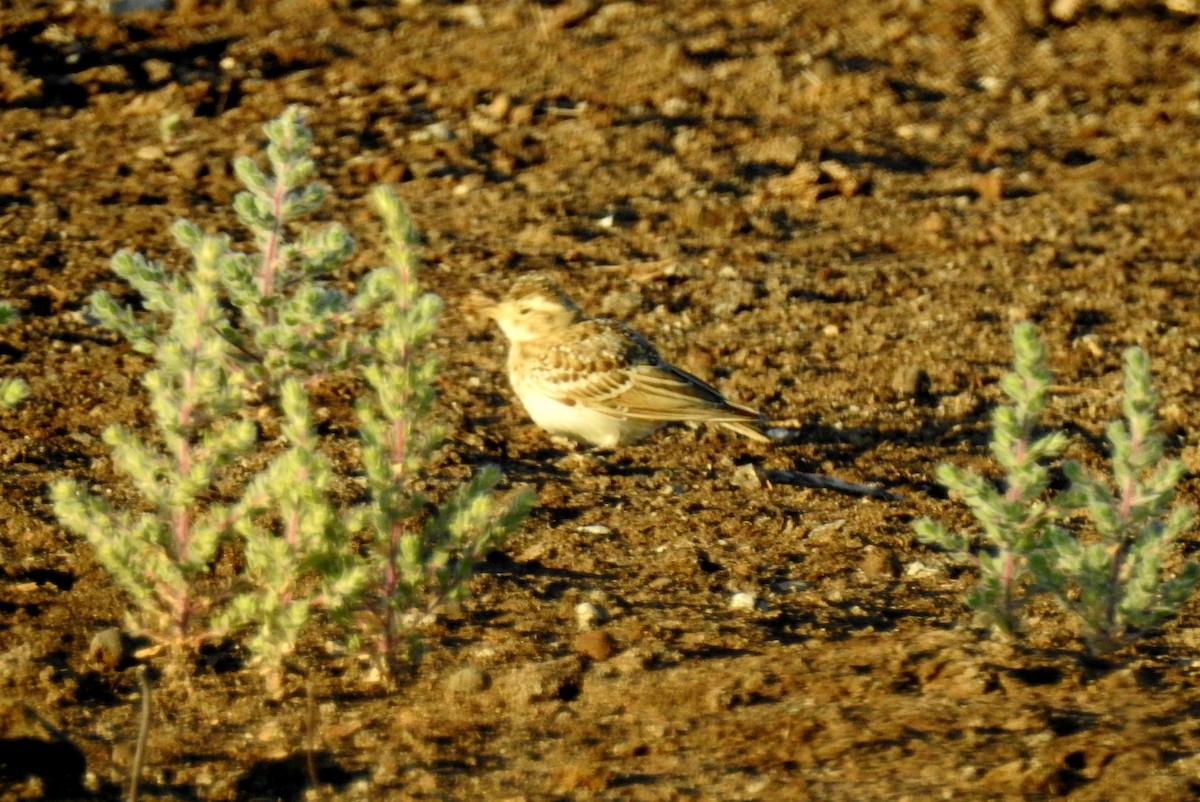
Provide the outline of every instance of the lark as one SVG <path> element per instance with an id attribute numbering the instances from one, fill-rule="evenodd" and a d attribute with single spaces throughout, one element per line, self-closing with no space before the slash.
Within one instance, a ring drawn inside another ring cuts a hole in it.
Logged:
<path id="1" fill-rule="evenodd" d="M 728 401 L 716 388 L 665 361 L 646 338 L 616 320 L 588 317 L 557 284 L 542 274 L 520 276 L 502 299 L 484 310 L 499 326 L 510 342 L 507 370 L 514 391 L 535 423 L 551 434 L 605 449 L 636 442 L 672 422 L 718 424 L 755 441 L 770 441 L 762 431 L 763 417 L 753 409 Z"/>

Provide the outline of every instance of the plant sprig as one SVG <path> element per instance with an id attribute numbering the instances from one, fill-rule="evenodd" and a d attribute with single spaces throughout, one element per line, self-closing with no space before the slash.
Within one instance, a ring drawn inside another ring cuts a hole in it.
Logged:
<path id="1" fill-rule="evenodd" d="M 446 431 L 431 419 L 438 362 L 424 353 L 435 329 L 442 302 L 434 295 L 421 292 L 417 280 L 416 235 L 409 216 L 394 192 L 380 186 L 370 197 L 385 226 L 389 266 L 370 273 L 364 282 L 361 298 L 375 309 L 380 325 L 364 334 L 361 349 L 372 355 L 361 371 L 371 392 L 359 400 L 355 409 L 362 441 L 362 458 L 369 490 L 369 502 L 359 509 L 370 545 L 362 562 L 368 579 L 355 614 L 342 616 L 353 640 L 371 644 L 385 678 L 394 682 L 403 652 L 414 649 L 413 633 L 441 607 L 461 599 L 477 562 L 498 546 L 520 525 L 533 501 L 532 492 L 523 489 L 503 504 L 496 503 L 495 490 L 501 476 L 497 468 L 485 468 L 451 494 L 436 514 L 422 518 L 426 497 L 412 488 L 413 481 L 427 471 L 431 456 L 441 444 Z"/>
<path id="2" fill-rule="evenodd" d="M 134 605 L 130 625 L 185 657 L 206 640 L 239 635 L 276 692 L 282 687 L 284 662 L 294 653 L 302 632 L 322 619 L 340 624 L 351 641 L 368 644 L 388 680 L 393 680 L 418 623 L 463 596 L 475 565 L 521 523 L 533 497 L 523 490 L 502 504 L 495 496 L 501 474 L 486 467 L 429 513 L 430 502 L 414 486 L 432 472 L 431 456 L 446 434 L 434 415 L 436 362 L 424 352 L 437 324 L 441 301 L 418 287 L 415 227 L 396 195 L 383 187 L 371 194 L 387 235 L 389 264 L 367 274 L 352 298 L 327 283 L 352 255 L 353 243 L 344 226 L 303 224 L 326 197 L 309 153 L 313 135 L 294 106 L 266 125 L 268 172 L 248 157 L 237 160 L 234 170 L 247 189 L 233 200 L 240 221 L 250 229 L 256 250 L 240 253 L 226 234 L 207 235 L 191 221 L 176 221 L 171 232 L 192 257 L 190 269 L 172 270 L 137 253 L 122 251 L 112 259 L 112 269 L 141 295 L 144 316 L 102 291 L 93 295 L 92 308 L 98 319 L 156 362 L 144 379 L 154 424 L 148 436 L 114 425 L 104 433 L 116 465 L 142 499 L 144 509 L 119 509 L 78 480 L 64 479 L 51 488 L 59 521 L 84 537 Z M 340 468 L 322 452 L 305 387 L 324 375 L 354 370 L 367 389 L 356 405 L 368 493 L 361 505 L 336 504 L 332 499 Z M 227 498 L 219 491 L 234 462 L 258 447 L 255 419 L 264 416 L 278 425 L 284 448 L 259 473 L 239 478 L 241 492 Z M 209 571 L 224 546 L 241 552 L 242 575 L 212 578 Z"/>
<path id="3" fill-rule="evenodd" d="M 1008 634 L 1018 634 L 1023 626 L 1024 608 L 1032 579 L 1028 556 L 1041 548 L 1048 531 L 1055 525 L 1057 510 L 1045 497 L 1052 477 L 1047 462 L 1060 456 L 1069 442 L 1061 431 L 1037 435 L 1038 418 L 1045 408 L 1052 376 L 1046 365 L 1046 354 L 1031 324 L 1023 323 L 1014 328 L 1012 338 L 1015 354 L 1013 371 L 1002 377 L 1001 386 L 1012 404 L 995 408 L 992 415 L 991 454 L 1005 471 L 1002 490 L 982 476 L 944 463 L 937 467 L 935 475 L 941 484 L 959 495 L 971 510 L 982 529 L 984 548 L 973 551 L 968 534 L 950 531 L 941 523 L 925 517 L 914 524 L 919 540 L 935 545 L 975 565 L 979 571 L 979 583 L 970 591 L 967 602 L 976 612 L 980 623 Z"/>
<path id="4" fill-rule="evenodd" d="M 8 410 L 14 408 L 29 397 L 30 391 L 28 384 L 20 379 L 6 378 L 0 380 L 0 410 Z M 0 301 L 0 325 L 8 325 L 17 319 L 17 312 L 11 303 Z"/>
<path id="5" fill-rule="evenodd" d="M 975 549 L 968 535 L 950 531 L 941 523 L 924 517 L 913 525 L 919 541 L 940 547 L 978 567 L 979 581 L 966 598 L 981 623 L 1005 634 L 1020 635 L 1028 623 L 1023 611 L 1031 598 L 1047 593 L 1079 619 L 1087 648 L 1096 653 L 1108 652 L 1173 617 L 1193 592 L 1200 577 L 1200 564 L 1189 560 L 1173 575 L 1166 572 L 1173 545 L 1195 520 L 1189 506 L 1171 507 L 1175 488 L 1185 472 L 1181 463 L 1164 459 L 1164 441 L 1154 420 L 1157 403 L 1146 352 L 1132 347 L 1124 353 L 1123 420 L 1111 423 L 1106 431 L 1111 449 L 1112 486 L 1070 459 L 1060 466 L 1070 486 L 1059 493 L 1050 492 L 1050 472 L 1069 442 L 1062 431 L 1035 436 L 1038 416 L 1045 408 L 1051 383 L 1043 349 L 1031 324 L 1023 323 L 1013 329 L 1014 369 L 1001 382 L 1013 404 L 998 408 L 993 416 L 992 455 L 1005 471 L 1003 492 L 979 475 L 943 464 L 935 471 L 938 480 L 967 504 L 981 529 L 982 547 Z"/>
<path id="6" fill-rule="evenodd" d="M 129 335 L 135 347 L 150 345 L 157 365 L 142 378 L 149 397 L 155 438 L 151 442 L 119 424 L 107 427 L 102 437 L 111 450 L 115 465 L 141 495 L 150 511 L 116 510 L 105 497 L 91 492 L 75 479 L 61 479 L 50 487 L 56 514 L 62 523 L 88 540 L 101 564 L 133 600 L 138 613 L 131 623 L 134 629 L 152 633 L 179 657 L 214 635 L 208 625 L 217 600 L 197 590 L 232 522 L 230 506 L 210 502 L 213 485 L 231 461 L 252 449 L 258 430 L 240 414 L 243 394 L 227 370 L 231 346 L 213 332 L 227 320 L 218 293 L 217 267 L 223 244 L 215 238 L 180 237 L 192 253 L 192 268 L 184 279 L 153 272 L 145 261 L 119 256 L 114 262 L 145 266 L 146 287 L 155 303 L 172 311 L 167 331 L 151 339 L 140 325 L 126 326 L 130 317 L 122 314 L 108 318 Z M 111 311 L 102 298 L 97 312 Z"/>

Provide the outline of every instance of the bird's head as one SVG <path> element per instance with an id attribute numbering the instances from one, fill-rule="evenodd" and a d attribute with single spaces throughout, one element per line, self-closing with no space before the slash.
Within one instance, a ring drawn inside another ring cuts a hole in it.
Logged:
<path id="1" fill-rule="evenodd" d="M 519 343 L 536 341 L 583 318 L 581 310 L 554 281 L 541 274 L 532 274 L 518 278 L 501 300 L 483 309 L 484 314 L 494 319 L 511 342 Z"/>

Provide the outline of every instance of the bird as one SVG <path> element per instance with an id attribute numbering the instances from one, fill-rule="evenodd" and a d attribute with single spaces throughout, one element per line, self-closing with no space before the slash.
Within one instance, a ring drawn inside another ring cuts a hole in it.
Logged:
<path id="1" fill-rule="evenodd" d="M 715 423 L 757 442 L 771 441 L 763 431 L 764 419 L 757 410 L 728 401 L 717 389 L 693 375 L 668 363 L 645 337 L 617 320 L 589 317 L 547 274 L 535 273 L 519 276 L 500 300 L 480 310 L 495 321 L 509 342 L 507 369 L 512 388 L 533 421 L 551 435 L 606 450 L 642 440 L 671 422 Z"/>

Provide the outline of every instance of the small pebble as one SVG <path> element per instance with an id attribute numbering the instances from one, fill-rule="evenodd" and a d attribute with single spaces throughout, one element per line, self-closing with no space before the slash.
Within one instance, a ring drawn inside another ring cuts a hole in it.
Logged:
<path id="1" fill-rule="evenodd" d="M 905 566 L 904 573 L 906 577 L 914 578 L 931 576 L 937 574 L 939 570 L 937 567 L 929 565 L 920 561 L 913 561 Z"/>
<path id="2" fill-rule="evenodd" d="M 98 664 L 108 670 L 115 670 L 120 664 L 124 656 L 125 652 L 120 630 L 114 627 L 110 627 L 99 631 L 91 639 L 87 654 L 88 663 Z"/>
<path id="3" fill-rule="evenodd" d="M 891 552 L 871 546 L 864 549 L 858 562 L 859 569 L 868 577 L 895 577 L 900 569 L 896 558 Z"/>
<path id="4" fill-rule="evenodd" d="M 453 131 L 449 124 L 444 121 L 440 121 L 428 125 L 421 129 L 410 134 L 410 139 L 415 142 L 450 141 L 455 138 Z"/>
<path id="5" fill-rule="evenodd" d="M 897 398 L 902 399 L 911 399 L 925 397 L 929 395 L 931 387 L 930 377 L 924 369 L 914 365 L 905 364 L 899 366 L 893 373 L 891 380 L 891 388 Z"/>
<path id="6" fill-rule="evenodd" d="M 155 145 L 148 145 L 138 148 L 135 152 L 135 156 L 139 159 L 146 161 L 155 161 L 164 158 L 165 152 L 163 148 Z"/>
<path id="7" fill-rule="evenodd" d="M 147 77 L 152 83 L 162 83 L 167 81 L 171 78 L 173 69 L 171 63 L 166 60 L 155 58 L 151 58 L 142 62 L 141 66 Z"/>
<path id="8" fill-rule="evenodd" d="M 1004 180 L 999 170 L 993 170 L 985 174 L 975 176 L 972 182 L 975 190 L 980 200 L 991 202 L 995 202 L 1003 199 L 1004 189 Z"/>
<path id="9" fill-rule="evenodd" d="M 576 652 L 595 661 L 605 661 L 615 653 L 615 641 L 607 632 L 600 630 L 593 630 L 581 634 L 576 638 L 574 646 Z"/>
<path id="10" fill-rule="evenodd" d="M 947 228 L 947 222 L 945 217 L 937 212 L 933 212 L 924 219 L 921 224 L 921 228 L 926 232 L 930 234 L 937 235 L 943 234 Z"/>
<path id="11" fill-rule="evenodd" d="M 751 462 L 738 467 L 734 470 L 730 480 L 732 485 L 745 489 L 759 489 L 763 486 L 756 467 Z"/>
<path id="12" fill-rule="evenodd" d="M 580 602 L 574 607 L 574 611 L 578 627 L 581 631 L 587 631 L 593 629 L 608 620 L 608 614 L 604 608 L 590 602 Z"/>
<path id="13" fill-rule="evenodd" d="M 148 11 L 159 12 L 168 10 L 171 5 L 170 0 L 109 0 L 101 5 L 101 9 L 106 9 L 109 14 L 118 15 L 135 12 Z"/>
<path id="14" fill-rule="evenodd" d="M 831 542 L 839 531 L 846 523 L 845 519 L 835 519 L 835 520 L 816 525 L 810 529 L 807 535 L 807 539 L 815 543 Z"/>
<path id="15" fill-rule="evenodd" d="M 800 592 L 809 589 L 812 583 L 802 580 L 785 580 L 773 584 L 770 588 L 777 593 L 785 593 Z"/>
<path id="16" fill-rule="evenodd" d="M 753 611 L 758 608 L 759 601 L 755 594 L 747 592 L 736 592 L 731 598 L 729 604 L 729 609 L 733 611 Z"/>
<path id="17" fill-rule="evenodd" d="M 490 685 L 490 678 L 487 673 L 473 666 L 465 666 L 450 674 L 445 680 L 443 686 L 448 695 L 465 696 L 477 694 L 487 689 Z"/>
<path id="18" fill-rule="evenodd" d="M 1079 338 L 1079 344 L 1087 349 L 1091 356 L 1098 359 L 1104 357 L 1106 353 L 1106 349 L 1095 333 L 1088 333 Z"/>
<path id="19" fill-rule="evenodd" d="M 750 779 L 745 786 L 745 793 L 751 796 L 757 796 L 763 793 L 771 783 L 771 778 L 766 775 L 758 775 Z"/>

